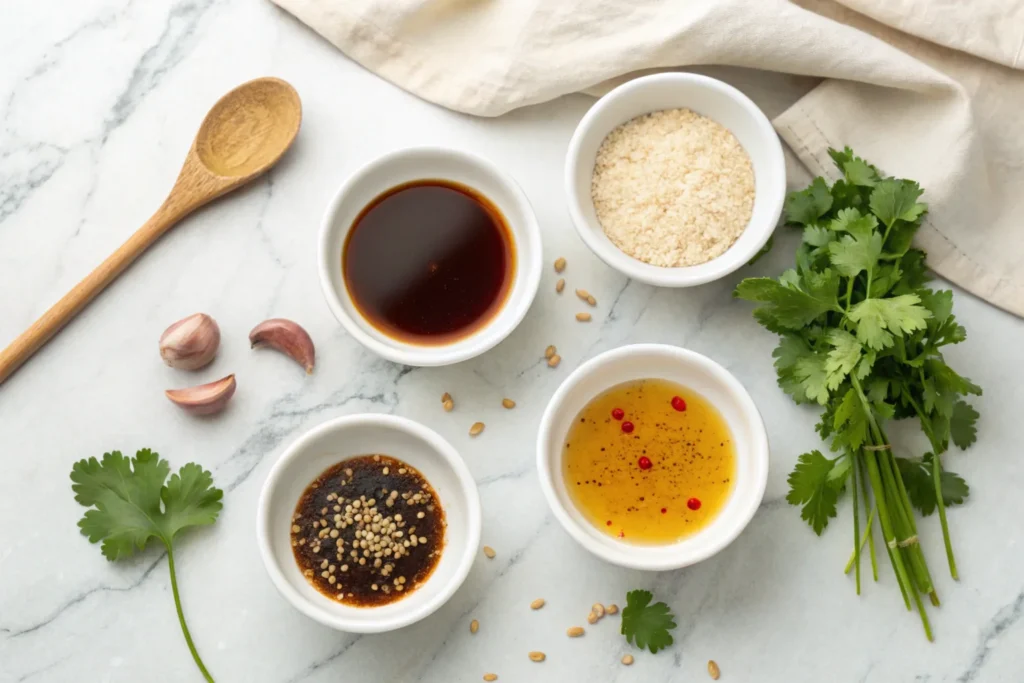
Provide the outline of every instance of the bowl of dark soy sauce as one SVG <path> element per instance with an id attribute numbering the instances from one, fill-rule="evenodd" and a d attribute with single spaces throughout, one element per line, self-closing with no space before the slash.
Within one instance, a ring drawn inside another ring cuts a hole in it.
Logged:
<path id="1" fill-rule="evenodd" d="M 440 148 L 411 148 L 386 155 L 362 167 L 345 182 L 329 206 L 321 228 L 319 257 L 322 287 L 329 306 L 348 332 L 367 348 L 392 361 L 415 366 L 435 366 L 456 363 L 481 354 L 500 342 L 521 322 L 533 300 L 539 284 L 542 258 L 539 226 L 528 199 L 515 181 L 491 162 L 468 153 Z"/>

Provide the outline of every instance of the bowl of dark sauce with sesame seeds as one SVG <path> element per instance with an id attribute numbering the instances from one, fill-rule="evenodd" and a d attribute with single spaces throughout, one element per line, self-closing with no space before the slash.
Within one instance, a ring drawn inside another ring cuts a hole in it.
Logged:
<path id="1" fill-rule="evenodd" d="M 428 616 L 450 598 L 465 579 L 480 543 L 480 501 L 472 476 L 454 448 L 432 430 L 411 420 L 385 415 L 357 415 L 330 420 L 302 436 L 284 452 L 267 477 L 259 502 L 257 532 L 262 557 L 275 587 L 299 610 L 321 623 L 346 632 L 380 632 L 400 628 Z"/>
<path id="2" fill-rule="evenodd" d="M 538 432 L 537 453 L 540 482 L 553 513 L 568 533 L 586 549 L 613 564 L 639 569 L 672 570 L 698 562 L 720 551 L 742 532 L 759 507 L 767 481 L 769 453 L 765 426 L 750 395 L 730 372 L 707 357 L 678 347 L 650 343 L 615 348 L 583 364 L 564 381 L 547 406 Z"/>

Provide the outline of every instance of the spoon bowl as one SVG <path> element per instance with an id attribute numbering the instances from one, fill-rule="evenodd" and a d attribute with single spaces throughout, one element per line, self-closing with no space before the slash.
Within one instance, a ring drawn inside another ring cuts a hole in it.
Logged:
<path id="1" fill-rule="evenodd" d="M 0 353 L 0 384 L 37 351 L 165 232 L 197 208 L 261 175 L 274 165 L 290 147 L 298 132 L 301 120 L 301 102 L 293 87 L 281 79 L 267 77 L 247 82 L 224 95 L 212 108 L 202 123 L 175 183 L 166 199 L 153 216 L 120 247 Z"/>
<path id="2" fill-rule="evenodd" d="M 291 85 L 277 78 L 262 78 L 242 85 L 223 96 L 211 109 L 204 120 L 195 139 L 195 152 L 205 168 L 215 175 L 234 178 L 247 177 L 261 173 L 276 163 L 290 146 L 299 129 L 301 118 L 301 103 L 297 93 Z"/>

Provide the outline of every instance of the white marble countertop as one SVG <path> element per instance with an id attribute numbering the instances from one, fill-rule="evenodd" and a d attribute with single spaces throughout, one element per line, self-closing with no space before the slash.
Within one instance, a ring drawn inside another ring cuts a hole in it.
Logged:
<path id="1" fill-rule="evenodd" d="M 54 0 L 7 7 L 0 34 L 0 344 L 6 344 L 143 222 L 165 196 L 204 112 L 224 91 L 253 76 L 276 75 L 293 82 L 303 99 L 305 119 L 296 147 L 267 178 L 196 215 L 167 236 L 0 390 L 0 681 L 199 681 L 175 619 L 165 557 L 154 548 L 132 561 L 109 564 L 74 526 L 82 511 L 72 498 L 67 475 L 73 461 L 109 450 L 153 447 L 177 467 L 194 459 L 210 469 L 227 495 L 218 524 L 183 538 L 177 557 L 185 610 L 199 649 L 218 681 L 477 681 L 490 670 L 506 681 L 702 681 L 709 657 L 721 664 L 723 681 L 1024 681 L 1024 495 L 1019 427 L 1024 323 L 958 291 L 955 306 L 971 338 L 948 354 L 954 366 L 983 386 L 979 440 L 970 452 L 951 456 L 973 488 L 969 503 L 949 513 L 962 579 L 955 584 L 945 572 L 936 519 L 924 521 L 925 545 L 944 605 L 931 613 L 937 643 L 927 644 L 916 616 L 905 612 L 888 566 L 859 599 L 842 570 L 852 539 L 848 511 L 818 540 L 783 499 L 794 456 L 818 445 L 815 411 L 798 409 L 776 388 L 770 355 L 774 341 L 729 294 L 741 275 L 778 273 L 794 245 L 784 239 L 771 256 L 724 282 L 685 291 L 660 290 L 626 281 L 590 254 L 569 226 L 562 191 L 562 156 L 573 127 L 591 100 L 579 95 L 489 121 L 457 115 L 417 100 L 363 70 L 269 3 L 202 0 Z M 763 506 L 743 536 L 717 557 L 684 571 L 648 574 L 609 567 L 579 548 L 552 519 L 536 481 L 532 435 L 549 395 L 574 366 L 605 349 L 640 341 L 674 343 L 711 355 L 748 386 L 766 419 L 773 447 L 770 480 Z M 555 296 L 550 268 L 528 318 L 506 342 L 477 360 L 438 370 L 402 368 L 370 355 L 340 329 L 321 298 L 314 260 L 319 216 L 343 177 L 384 151 L 415 144 L 449 145 L 485 154 L 521 182 L 543 225 L 546 260 L 566 256 L 570 285 L 589 288 L 600 302 L 594 324 L 578 325 L 572 298 Z M 292 439 L 327 418 L 365 411 L 394 413 L 429 423 L 461 450 L 481 489 L 485 541 L 499 552 L 494 560 L 479 559 L 462 589 L 437 614 L 399 633 L 361 637 L 334 632 L 298 614 L 277 594 L 264 570 L 255 545 L 255 503 L 269 467 Z M 228 411 L 214 420 L 189 419 L 167 401 L 162 390 L 192 380 L 160 363 L 156 341 L 166 324 L 199 309 L 214 315 L 224 332 L 221 354 L 201 379 L 237 372 L 240 387 Z M 648 587 L 671 605 L 679 621 L 674 648 L 654 656 L 640 652 L 631 669 L 617 663 L 629 648 L 608 619 L 574 641 L 563 630 L 582 621 L 593 601 L 619 602 L 635 587 Z M 281 355 L 250 352 L 245 335 L 256 322 L 274 315 L 297 319 L 318 343 L 318 367 L 310 378 Z M 565 360 L 556 371 L 538 361 L 544 348 L 554 342 Z M 438 397 L 447 390 L 457 397 L 456 412 L 442 413 Z M 484 436 L 471 441 L 466 430 L 476 419 L 488 423 Z M 527 661 L 529 649 L 548 653 L 543 665 Z M 504 395 L 519 402 L 512 412 L 499 407 Z M 538 596 L 549 602 L 539 613 L 527 607 Z M 482 624 L 475 637 L 467 629 L 472 617 Z"/>

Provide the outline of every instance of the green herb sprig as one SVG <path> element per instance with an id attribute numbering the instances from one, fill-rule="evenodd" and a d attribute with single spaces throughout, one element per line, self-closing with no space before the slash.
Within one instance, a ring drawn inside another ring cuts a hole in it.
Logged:
<path id="1" fill-rule="evenodd" d="M 223 491 L 214 487 L 211 473 L 194 463 L 187 464 L 168 479 L 170 465 L 149 449 L 142 449 L 131 460 L 117 451 L 103 454 L 102 462 L 93 457 L 75 463 L 70 475 L 76 501 L 89 508 L 77 525 L 92 543 L 102 542 L 102 553 L 110 562 L 126 558 L 144 549 L 151 538 L 157 538 L 166 548 L 173 596 L 180 625 L 187 645 L 204 678 L 212 683 L 212 678 L 198 654 L 183 616 L 175 570 L 173 549 L 176 535 L 186 528 L 214 524 L 222 507 Z"/>
<path id="2" fill-rule="evenodd" d="M 959 578 L 946 518 L 946 506 L 963 503 L 970 490 L 962 478 L 944 469 L 941 458 L 951 442 L 963 450 L 975 441 L 978 414 L 963 397 L 982 394 L 981 388 L 952 370 L 943 359 L 942 348 L 966 340 L 966 332 L 952 314 L 952 292 L 929 289 L 924 252 L 910 246 L 928 206 L 918 200 L 924 192 L 915 181 L 887 177 L 848 149 L 828 152 L 844 177 L 831 185 L 818 176 L 807 189 L 789 195 L 785 208 L 787 222 L 803 230 L 795 266 L 777 278 L 748 278 L 736 288 L 737 297 L 762 304 L 753 311 L 758 322 L 781 338 L 773 354 L 780 387 L 799 404 L 817 404 L 824 408 L 816 430 L 838 456 L 829 458 L 817 450 L 801 455 L 789 479 L 788 502 L 802 507 L 801 515 L 819 536 L 836 514 L 837 501 L 844 490 L 851 493 L 854 523 L 853 553 L 847 571 L 854 565 L 857 594 L 861 588 L 861 550 L 868 545 L 874 579 L 878 580 L 873 525 L 877 517 L 888 555 L 908 610 L 915 604 L 929 640 L 933 637 L 921 596 L 926 594 L 935 606 L 939 602 L 919 540 L 914 508 L 926 516 L 938 510 L 950 574 Z M 932 448 L 918 460 L 895 458 L 886 429 L 888 421 L 916 417 Z M 861 515 L 866 516 L 866 531 L 861 535 Z"/>
<path id="3" fill-rule="evenodd" d="M 651 604 L 653 593 L 645 590 L 634 590 L 627 593 L 627 605 L 622 609 L 621 632 L 628 641 L 641 649 L 648 648 L 652 654 L 673 644 L 673 638 L 669 631 L 677 626 L 669 607 L 663 602 Z"/>

